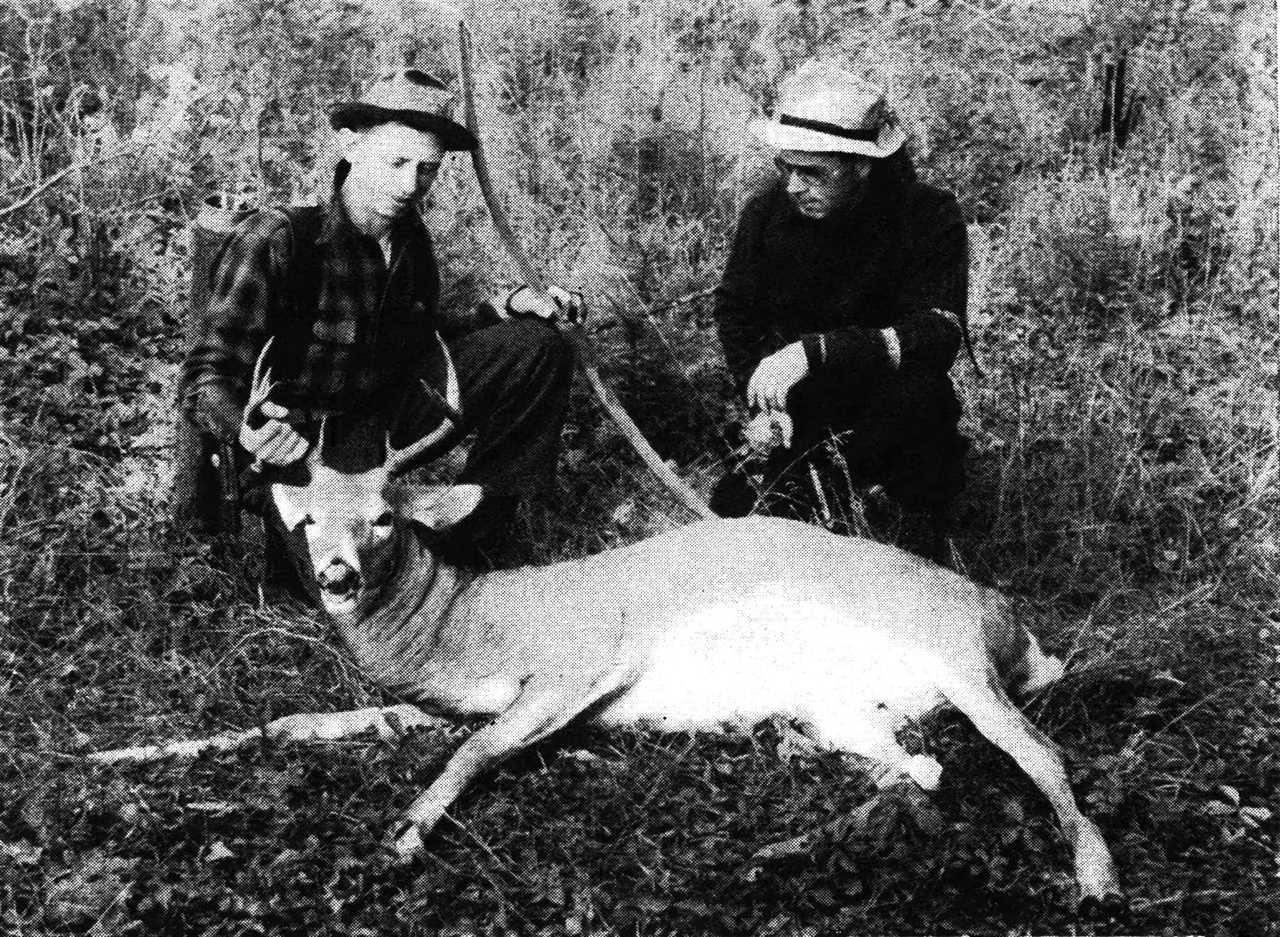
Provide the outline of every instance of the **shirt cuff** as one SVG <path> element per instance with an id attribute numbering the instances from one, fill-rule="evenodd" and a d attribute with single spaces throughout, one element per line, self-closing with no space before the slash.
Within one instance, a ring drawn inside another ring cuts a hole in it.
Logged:
<path id="1" fill-rule="evenodd" d="M 475 319 L 479 328 L 483 328 L 500 323 L 504 317 L 491 300 L 484 300 L 477 304 L 475 308 Z"/>
<path id="2" fill-rule="evenodd" d="M 900 341 L 897 333 L 894 328 L 891 327 L 880 330 L 892 366 L 896 369 L 901 368 L 902 354 L 902 350 Z"/>
<path id="3" fill-rule="evenodd" d="M 802 336 L 801 341 L 806 357 L 810 373 L 826 364 L 826 336 L 822 333 L 810 333 Z"/>

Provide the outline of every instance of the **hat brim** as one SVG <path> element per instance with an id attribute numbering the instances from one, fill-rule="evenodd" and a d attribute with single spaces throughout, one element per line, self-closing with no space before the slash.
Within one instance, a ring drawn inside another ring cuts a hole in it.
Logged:
<path id="1" fill-rule="evenodd" d="M 439 115 L 413 110 L 397 110 L 359 102 L 336 104 L 330 111 L 329 118 L 333 129 L 353 128 L 363 128 L 389 122 L 401 123 L 414 129 L 433 134 L 440 140 L 442 149 L 449 151 L 469 151 L 477 148 L 478 142 L 475 137 L 468 129 L 454 121 Z"/>
<path id="2" fill-rule="evenodd" d="M 854 140 L 810 129 L 784 125 L 771 120 L 757 119 L 749 124 L 748 130 L 758 139 L 775 150 L 791 150 L 803 152 L 856 154 L 874 158 L 885 158 L 896 152 L 906 142 L 907 136 L 901 126 L 889 125 L 884 128 L 875 142 Z"/>

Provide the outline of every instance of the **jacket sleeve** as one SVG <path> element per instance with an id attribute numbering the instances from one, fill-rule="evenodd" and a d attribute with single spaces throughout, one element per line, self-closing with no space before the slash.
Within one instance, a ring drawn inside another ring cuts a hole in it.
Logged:
<path id="1" fill-rule="evenodd" d="M 966 225 L 955 196 L 928 189 L 930 197 L 907 219 L 907 263 L 897 300 L 899 310 L 893 326 L 900 344 L 902 365 L 944 372 L 950 369 L 961 347 L 961 325 L 967 314 L 968 247 Z"/>
<path id="2" fill-rule="evenodd" d="M 487 299 L 480 299 L 480 290 L 478 280 L 474 271 L 451 279 L 442 289 L 436 319 L 436 327 L 440 335 L 447 341 L 498 323 L 503 320 Z"/>
<path id="3" fill-rule="evenodd" d="M 245 220 L 231 233 L 216 252 L 211 266 L 209 302 L 179 373 L 180 404 L 198 426 L 225 439 L 237 434 L 254 364 L 268 336 L 269 323 L 275 320 L 281 300 L 281 288 L 291 251 L 289 224 L 276 214 L 258 213 Z"/>
<path id="4" fill-rule="evenodd" d="M 756 366 L 763 357 L 768 333 L 765 325 L 761 320 L 761 297 L 759 281 L 765 211 L 762 197 L 758 196 L 747 203 L 740 215 L 729 257 L 720 283 L 715 292 L 714 310 L 725 360 L 739 392 L 743 392 Z"/>
<path id="5" fill-rule="evenodd" d="M 957 202 L 952 194 L 925 188 L 909 205 L 904 232 L 904 263 L 900 272 L 896 292 L 885 299 L 891 307 L 890 336 L 878 329 L 856 326 L 842 328 L 818 335 L 805 335 L 802 340 L 811 369 L 822 364 L 873 381 L 895 367 L 889 344 L 897 343 L 898 367 L 946 372 L 953 364 L 960 347 L 961 333 L 959 323 L 966 312 L 968 255 L 966 227 Z"/>

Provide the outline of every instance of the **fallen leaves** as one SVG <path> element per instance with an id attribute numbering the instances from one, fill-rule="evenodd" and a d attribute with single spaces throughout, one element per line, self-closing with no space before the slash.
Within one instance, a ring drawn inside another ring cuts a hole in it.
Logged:
<path id="1" fill-rule="evenodd" d="M 45 886 L 44 917 L 48 923 L 58 926 L 80 926 L 100 921 L 111 909 L 122 906 L 130 893 L 132 875 L 139 861 L 111 856 L 105 849 L 94 849 L 75 858 L 66 867 L 51 873 Z"/>
<path id="2" fill-rule="evenodd" d="M 43 848 L 26 842 L 19 841 L 14 843 L 0 842 L 0 856 L 20 866 L 32 866 L 38 864 L 43 854 Z"/>

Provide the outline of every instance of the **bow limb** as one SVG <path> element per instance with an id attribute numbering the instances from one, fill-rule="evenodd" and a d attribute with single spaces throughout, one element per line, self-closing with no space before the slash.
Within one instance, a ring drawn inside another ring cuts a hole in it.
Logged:
<path id="1" fill-rule="evenodd" d="M 564 332 L 574 348 L 577 360 L 599 402 L 646 465 L 684 506 L 701 518 L 717 517 L 708 505 L 658 454 L 601 376 L 596 358 L 579 326 Z M 459 35 L 462 83 L 466 126 L 478 143 L 471 152 L 478 183 L 498 237 L 524 281 L 541 292 L 546 292 L 546 281 L 533 266 L 518 240 L 496 195 L 478 127 L 470 34 L 464 21 L 459 23 Z"/>

